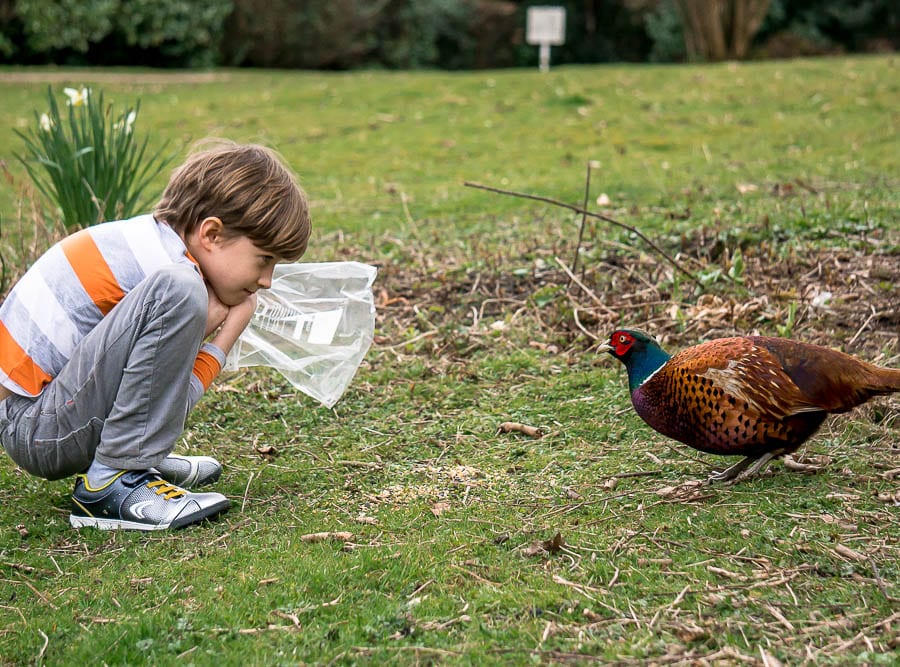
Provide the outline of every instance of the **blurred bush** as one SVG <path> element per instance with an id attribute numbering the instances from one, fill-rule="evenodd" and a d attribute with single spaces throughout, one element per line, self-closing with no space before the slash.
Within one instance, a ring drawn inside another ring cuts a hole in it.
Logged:
<path id="1" fill-rule="evenodd" d="M 233 11 L 233 0 L 0 0 L 0 61 L 22 64 L 114 65 L 195 66 L 212 66 L 219 62 L 219 45 L 224 21 Z"/>
<path id="2" fill-rule="evenodd" d="M 348 69 L 368 67 L 458 69 L 537 65 L 538 49 L 524 42 L 525 18 L 529 6 L 552 4 L 566 7 L 566 44 L 552 48 L 553 64 L 623 61 L 676 61 L 704 55 L 696 47 L 697 25 L 685 31 L 685 11 L 695 18 L 710 14 L 701 8 L 715 6 L 724 18 L 723 36 L 732 34 L 729 22 L 749 0 L 724 0 L 711 4 L 695 0 L 0 0 L 0 62 L 22 64 L 52 63 L 74 65 L 150 65 L 163 67 L 234 66 L 324 69 Z M 785 57 L 823 53 L 895 50 L 900 44 L 900 4 L 893 0 L 768 0 L 768 13 L 748 49 L 750 57 Z M 717 57 L 741 56 L 744 45 Z"/>
<path id="3" fill-rule="evenodd" d="M 828 54 L 846 52 L 875 52 L 894 51 L 900 48 L 900 3 L 890 0 L 772 0 L 770 10 L 757 39 L 756 57 L 786 57 Z"/>
<path id="4" fill-rule="evenodd" d="M 223 63 L 230 65 L 327 69 L 344 69 L 375 65 L 392 68 L 436 67 L 446 63 L 462 65 L 462 54 L 471 50 L 470 23 L 477 5 L 469 0 L 336 0 L 298 3 L 291 0 L 235 0 L 233 12 L 227 22 L 223 51 Z"/>

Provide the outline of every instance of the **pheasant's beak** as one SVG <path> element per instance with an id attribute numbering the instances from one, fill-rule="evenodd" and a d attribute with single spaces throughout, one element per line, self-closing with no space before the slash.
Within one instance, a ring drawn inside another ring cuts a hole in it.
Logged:
<path id="1" fill-rule="evenodd" d="M 597 347 L 598 352 L 610 352 L 614 349 L 613 348 L 612 346 L 606 343 L 605 343 Z"/>

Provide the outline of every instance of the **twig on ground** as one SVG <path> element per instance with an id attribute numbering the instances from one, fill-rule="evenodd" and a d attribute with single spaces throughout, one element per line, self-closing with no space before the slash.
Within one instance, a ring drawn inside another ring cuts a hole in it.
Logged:
<path id="1" fill-rule="evenodd" d="M 252 482 L 254 475 L 254 471 L 251 471 L 249 475 L 242 501 L 241 508 L 241 513 L 243 513 L 246 505 L 250 486 Z"/>
<path id="2" fill-rule="evenodd" d="M 339 531 L 335 532 L 322 532 L 307 534 L 303 535 L 299 538 L 301 542 L 310 543 L 331 540 L 346 542 L 353 538 L 353 534 L 348 531 Z"/>
<path id="3" fill-rule="evenodd" d="M 854 636 L 847 640 L 833 643 L 820 649 L 817 653 L 828 655 L 837 655 L 848 649 L 857 643 L 866 639 L 866 634 L 878 629 L 885 627 L 889 627 L 900 618 L 900 612 L 895 612 L 890 616 L 878 622 L 864 628 Z"/>
<path id="4" fill-rule="evenodd" d="M 389 346 L 384 347 L 381 349 L 392 350 L 411 344 L 420 340 L 434 335 L 439 332 L 436 330 L 431 330 L 418 335 L 414 337 L 396 344 Z"/>
<path id="5" fill-rule="evenodd" d="M 871 308 L 871 313 L 856 333 L 850 340 L 847 344 L 847 348 L 852 348 L 853 345 L 862 333 L 868 326 L 872 319 L 877 316 L 877 312 L 873 305 Z"/>
<path id="6" fill-rule="evenodd" d="M 35 662 L 39 664 L 42 660 L 49 645 L 49 638 L 42 630 L 38 629 L 38 633 L 40 634 L 43 639 L 43 644 L 37 656 L 36 657 Z"/>
<path id="7" fill-rule="evenodd" d="M 600 341 L 602 338 L 594 334 L 587 330 L 581 322 L 578 316 L 578 308 L 574 306 L 573 311 L 573 315 L 574 321 L 577 327 L 586 335 L 593 340 Z"/>
<path id="8" fill-rule="evenodd" d="M 515 422 L 502 422 L 498 428 L 498 433 L 502 433 L 519 432 L 534 438 L 541 438 L 545 433 L 541 427 L 536 427 Z"/>
<path id="9" fill-rule="evenodd" d="M 618 473 L 609 476 L 612 478 L 621 479 L 628 478 L 650 476 L 656 476 L 662 473 L 660 472 L 662 471 L 655 470 L 651 471 L 637 471 Z"/>
<path id="10" fill-rule="evenodd" d="M 575 276 L 574 269 L 569 269 L 563 261 L 559 257 L 555 257 L 556 261 L 568 276 L 571 282 L 575 282 L 597 305 L 605 309 L 608 314 L 616 314 L 612 310 L 608 308 L 601 299 L 580 280 Z"/>
<path id="11" fill-rule="evenodd" d="M 456 569 L 470 577 L 485 584 L 489 585 L 493 587 L 500 587 L 499 583 L 489 580 L 481 576 L 469 569 L 459 566 L 451 562 L 450 567 Z"/>
<path id="12" fill-rule="evenodd" d="M 874 561 L 871 557 L 868 557 L 868 561 L 872 569 L 876 584 L 888 602 L 894 603 L 898 602 L 898 598 L 892 596 L 888 593 L 886 585 L 882 579 L 879 571 Z"/>

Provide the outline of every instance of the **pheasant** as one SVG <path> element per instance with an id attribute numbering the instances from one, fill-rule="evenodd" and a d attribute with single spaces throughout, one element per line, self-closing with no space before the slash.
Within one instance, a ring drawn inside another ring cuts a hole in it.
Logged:
<path id="1" fill-rule="evenodd" d="M 875 396 L 900 391 L 900 370 L 879 367 L 830 348 L 773 337 L 751 336 L 716 339 L 688 348 L 671 357 L 650 335 L 637 330 L 621 329 L 612 333 L 607 343 L 599 347 L 624 363 L 627 371 L 632 403 L 637 413 L 653 430 L 704 452 L 723 455 L 742 455 L 747 458 L 712 476 L 709 481 L 738 481 L 759 474 L 773 458 L 793 453 L 816 432 L 828 414 L 846 412 Z"/>

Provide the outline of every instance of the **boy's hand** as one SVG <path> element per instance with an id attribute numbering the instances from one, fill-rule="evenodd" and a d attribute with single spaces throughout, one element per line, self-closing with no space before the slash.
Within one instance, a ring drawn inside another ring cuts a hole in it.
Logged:
<path id="1" fill-rule="evenodd" d="M 208 301 L 208 313 L 207 324 L 204 337 L 206 339 L 224 323 L 229 311 L 229 307 L 222 303 L 207 283 Z"/>
<path id="2" fill-rule="evenodd" d="M 228 353 L 248 324 L 255 311 L 257 303 L 257 294 L 252 294 L 239 304 L 229 307 L 222 303 L 208 286 L 209 302 L 207 329 L 207 336 L 215 332 L 214 336 L 210 342 L 218 347 L 226 354 Z"/>
<path id="3" fill-rule="evenodd" d="M 245 300 L 239 304 L 229 308 L 225 321 L 230 326 L 239 327 L 241 331 L 246 327 L 255 312 L 257 304 L 257 296 L 254 292 Z"/>

